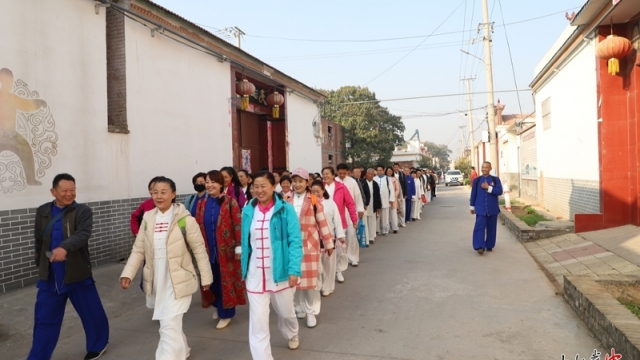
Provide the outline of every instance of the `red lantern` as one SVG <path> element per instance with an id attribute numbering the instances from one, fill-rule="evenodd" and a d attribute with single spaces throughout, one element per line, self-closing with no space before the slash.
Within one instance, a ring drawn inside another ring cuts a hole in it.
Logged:
<path id="1" fill-rule="evenodd" d="M 255 94 L 255 85 L 250 82 L 246 79 L 244 79 L 241 81 L 236 83 L 236 93 L 242 96 L 241 107 L 242 110 L 247 110 L 249 106 L 249 96 Z"/>
<path id="2" fill-rule="evenodd" d="M 268 95 L 266 100 L 268 105 L 273 107 L 272 108 L 272 114 L 273 118 L 279 118 L 279 106 L 283 105 L 284 101 L 284 97 L 276 91 L 269 95 Z"/>
<path id="3" fill-rule="evenodd" d="M 615 76 L 620 70 L 619 59 L 627 55 L 631 52 L 632 47 L 631 43 L 628 39 L 614 35 L 609 35 L 597 45 L 596 52 L 596 56 L 601 59 L 608 60 L 608 73 Z"/>

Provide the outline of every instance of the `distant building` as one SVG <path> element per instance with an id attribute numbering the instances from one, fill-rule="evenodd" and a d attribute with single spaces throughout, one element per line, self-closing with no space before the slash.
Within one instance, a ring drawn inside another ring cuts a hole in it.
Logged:
<path id="1" fill-rule="evenodd" d="M 420 162 L 424 159 L 431 158 L 431 155 L 428 150 L 420 141 L 417 129 L 413 136 L 404 144 L 396 147 L 393 153 L 391 160 L 392 163 L 399 163 L 401 168 L 408 167 L 419 167 Z"/>
<path id="2" fill-rule="evenodd" d="M 343 129 L 341 125 L 335 122 L 325 119 L 321 119 L 322 131 L 322 143 L 321 147 L 322 151 L 322 167 L 331 166 L 335 167 L 337 164 L 345 162 L 345 146 L 343 141 L 344 137 Z M 318 172 L 321 169 L 317 169 Z"/>

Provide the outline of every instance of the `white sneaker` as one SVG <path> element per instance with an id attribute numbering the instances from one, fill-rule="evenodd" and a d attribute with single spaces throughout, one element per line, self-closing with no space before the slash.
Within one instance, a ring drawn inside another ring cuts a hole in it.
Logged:
<path id="1" fill-rule="evenodd" d="M 300 313 L 296 312 L 296 317 L 299 319 L 303 319 L 308 315 L 305 313 Z"/>
<path id="2" fill-rule="evenodd" d="M 352 264 L 351 262 L 352 267 L 357 267 L 358 266 L 358 262 L 353 261 Z"/>
<path id="3" fill-rule="evenodd" d="M 402 224 L 401 227 L 406 228 L 406 224 Z"/>
<path id="4" fill-rule="evenodd" d="M 331 295 L 332 293 L 332 291 L 324 291 L 324 289 L 321 293 L 323 297 L 327 297 Z"/>
<path id="5" fill-rule="evenodd" d="M 212 317 L 213 320 L 215 320 L 219 319 L 218 311 L 217 308 L 214 307 Z"/>
<path id="6" fill-rule="evenodd" d="M 289 349 L 294 350 L 298 348 L 299 344 L 299 337 L 296 335 L 288 341 L 288 343 Z"/>
<path id="7" fill-rule="evenodd" d="M 343 275 L 342 272 L 337 272 L 336 275 L 336 279 L 339 283 L 343 283 L 345 280 Z"/>
<path id="8" fill-rule="evenodd" d="M 306 324 L 308 328 L 312 328 L 316 326 L 317 325 L 317 321 L 315 315 L 311 314 L 308 314 Z"/>
<path id="9" fill-rule="evenodd" d="M 216 327 L 217 330 L 223 329 L 228 326 L 231 321 L 231 318 L 226 318 L 228 319 L 220 319 Z"/>

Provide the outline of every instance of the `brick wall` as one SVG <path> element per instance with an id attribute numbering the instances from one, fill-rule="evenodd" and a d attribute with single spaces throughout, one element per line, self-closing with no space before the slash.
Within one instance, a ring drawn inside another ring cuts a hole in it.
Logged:
<path id="1" fill-rule="evenodd" d="M 322 146 L 322 166 L 335 166 L 340 163 L 345 162 L 343 141 L 344 135 L 342 126 L 332 121 L 325 119 L 321 119 L 323 137 Z M 331 131 L 329 131 L 329 127 L 331 127 Z"/>
<path id="2" fill-rule="evenodd" d="M 123 14 L 112 7 L 107 7 L 106 14 L 107 78 L 108 118 L 108 131 L 118 133 L 129 133 L 127 121 L 126 90 L 126 67 L 125 18 Z"/>
<path id="3" fill-rule="evenodd" d="M 0 294 L 37 283 L 37 270 L 34 264 L 34 232 L 36 208 L 0 211 Z M 134 239 L 130 229 L 130 215 L 146 198 L 127 199 L 92 202 L 86 204 L 93 210 L 94 218 L 94 226 L 92 236 L 89 241 L 89 246 L 92 266 L 97 266 L 118 261 L 127 257 L 130 252 Z M 180 195 L 177 201 L 182 203 L 187 195 Z"/>
<path id="4" fill-rule="evenodd" d="M 544 197 L 541 205 L 553 213 L 561 216 L 567 219 L 572 219 L 576 213 L 600 213 L 599 181 L 550 178 L 544 177 L 542 184 Z"/>

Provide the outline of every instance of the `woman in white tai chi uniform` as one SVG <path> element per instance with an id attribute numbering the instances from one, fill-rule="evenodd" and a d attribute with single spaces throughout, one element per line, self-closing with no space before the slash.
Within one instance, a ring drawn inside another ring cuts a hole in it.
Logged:
<path id="1" fill-rule="evenodd" d="M 270 344 L 269 309 L 270 302 L 278 316 L 278 326 L 281 333 L 288 341 L 289 349 L 297 349 L 299 345 L 298 332 L 299 328 L 294 309 L 294 300 L 295 288 L 301 275 L 301 265 L 303 254 L 300 224 L 294 208 L 279 194 L 275 194 L 276 181 L 273 173 L 262 171 L 254 175 L 253 185 L 255 198 L 243 208 L 241 252 L 242 276 L 245 281 L 250 312 L 249 337 L 250 348 L 253 359 L 260 360 L 273 360 Z"/>
<path id="2" fill-rule="evenodd" d="M 324 214 L 334 241 L 335 247 L 341 247 L 344 251 L 346 247 L 345 237 L 346 237 L 341 221 L 340 215 L 338 211 L 337 206 L 328 193 L 325 188 L 322 180 L 314 180 L 311 186 L 311 193 L 319 199 L 324 208 Z M 332 294 L 335 288 L 337 266 L 337 255 L 330 255 L 327 251 L 323 251 L 321 261 L 322 265 L 321 282 L 321 292 L 322 296 L 328 296 Z"/>
<path id="3" fill-rule="evenodd" d="M 203 288 L 208 290 L 213 278 L 203 238 L 198 224 L 182 204 L 175 204 L 176 188 L 173 180 L 160 176 L 155 182 L 152 195 L 156 208 L 145 213 L 130 256 L 120 278 L 122 289 L 128 289 L 139 267 L 146 261 L 143 270 L 143 289 L 147 297 L 147 306 L 154 309 L 152 320 L 160 320 L 160 338 L 156 352 L 156 360 L 183 360 L 190 356 L 190 349 L 182 329 L 183 316 L 189 308 L 193 294 L 199 290 L 198 278 L 188 249 L 193 251 L 200 273 Z"/>

